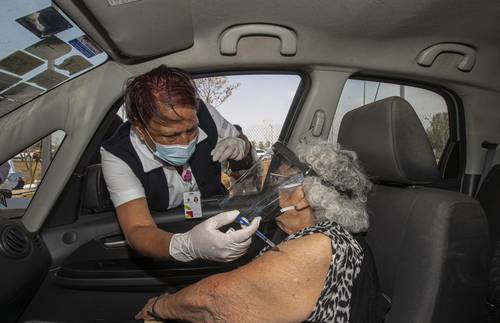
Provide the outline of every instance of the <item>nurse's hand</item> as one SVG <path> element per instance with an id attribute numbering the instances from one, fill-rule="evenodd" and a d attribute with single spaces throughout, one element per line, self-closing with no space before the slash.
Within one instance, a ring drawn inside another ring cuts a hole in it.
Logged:
<path id="1" fill-rule="evenodd" d="M 239 160 L 243 159 L 246 155 L 246 143 L 243 139 L 236 137 L 228 137 L 221 140 L 217 143 L 215 148 L 213 149 L 211 153 L 213 161 L 223 162 L 227 160 Z"/>
<path id="2" fill-rule="evenodd" d="M 250 225 L 238 230 L 225 233 L 217 229 L 223 226 L 232 223 L 240 213 L 236 210 L 218 214 L 197 225 L 189 231 L 185 233 L 173 235 L 170 244 L 170 255 L 175 259 L 179 261 L 186 262 L 198 259 L 203 259 L 224 262 L 232 261 L 242 256 L 246 251 L 250 245 L 252 236 L 258 228 L 260 223 L 261 217 L 254 218 Z"/>

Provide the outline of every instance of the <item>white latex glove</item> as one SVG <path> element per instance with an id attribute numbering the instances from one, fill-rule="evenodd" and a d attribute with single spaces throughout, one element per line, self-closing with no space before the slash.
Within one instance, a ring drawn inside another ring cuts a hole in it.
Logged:
<path id="1" fill-rule="evenodd" d="M 216 146 L 211 153 L 213 161 L 223 162 L 229 159 L 234 160 L 242 160 L 245 156 L 246 141 L 242 139 L 237 137 L 228 137 L 219 141 Z"/>
<path id="2" fill-rule="evenodd" d="M 196 259 L 203 259 L 224 262 L 235 260 L 244 254 L 250 245 L 252 236 L 258 228 L 260 223 L 261 217 L 255 217 L 249 226 L 235 231 L 221 232 L 218 228 L 233 222 L 239 214 L 239 211 L 235 210 L 234 211 L 224 212 L 210 218 L 194 227 L 189 232 L 178 234 L 174 234 L 171 240 L 169 250 L 172 257 L 178 261 L 187 262 Z"/>

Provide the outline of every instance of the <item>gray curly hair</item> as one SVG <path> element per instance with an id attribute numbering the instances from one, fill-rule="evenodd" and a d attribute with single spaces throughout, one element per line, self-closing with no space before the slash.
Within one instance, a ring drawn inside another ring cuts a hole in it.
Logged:
<path id="1" fill-rule="evenodd" d="M 358 163 L 356 153 L 352 151 L 342 149 L 339 145 L 325 142 L 311 144 L 302 144 L 297 147 L 296 154 L 301 161 L 311 166 L 318 176 L 307 176 L 304 180 L 303 187 L 309 204 L 314 211 L 315 222 L 326 221 L 336 222 L 350 232 L 355 233 L 366 231 L 370 225 L 366 208 L 368 192 L 372 189 L 372 184 Z"/>

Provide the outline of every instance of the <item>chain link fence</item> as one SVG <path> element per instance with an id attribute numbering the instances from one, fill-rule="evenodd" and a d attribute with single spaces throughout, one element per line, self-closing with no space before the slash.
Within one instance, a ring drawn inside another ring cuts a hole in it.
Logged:
<path id="1" fill-rule="evenodd" d="M 256 149 L 268 149 L 272 144 L 278 140 L 283 124 L 267 124 L 263 124 L 244 126 L 242 128 L 243 132 Z"/>

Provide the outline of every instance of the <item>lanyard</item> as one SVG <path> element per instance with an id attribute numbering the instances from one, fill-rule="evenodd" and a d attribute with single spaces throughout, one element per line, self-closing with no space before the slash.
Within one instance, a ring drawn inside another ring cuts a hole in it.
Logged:
<path id="1" fill-rule="evenodd" d="M 190 169 L 184 169 L 183 167 L 182 172 L 179 172 L 180 177 L 184 184 L 184 187 L 187 188 L 187 191 L 193 191 L 194 186 L 193 181 L 193 175 Z"/>

